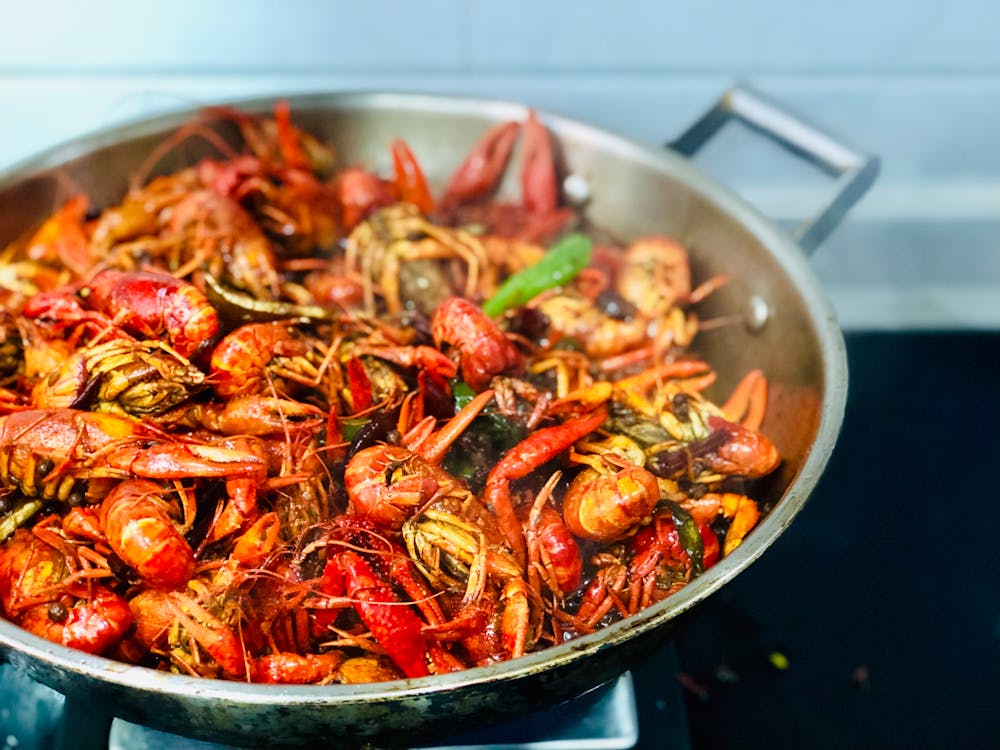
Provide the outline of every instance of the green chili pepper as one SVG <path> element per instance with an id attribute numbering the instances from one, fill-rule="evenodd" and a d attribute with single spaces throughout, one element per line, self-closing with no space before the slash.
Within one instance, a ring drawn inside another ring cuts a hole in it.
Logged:
<path id="1" fill-rule="evenodd" d="M 455 401 L 455 405 L 456 411 L 460 410 L 466 406 L 476 395 L 475 391 L 463 380 L 452 380 L 452 390 Z"/>
<path id="2" fill-rule="evenodd" d="M 40 510 L 43 504 L 41 500 L 26 500 L 5 514 L 0 515 L 0 543 L 9 536 L 20 526 L 27 522 L 36 513 Z"/>
<path id="3" fill-rule="evenodd" d="M 543 258 L 537 263 L 513 275 L 506 280 L 489 300 L 485 302 L 482 308 L 487 315 L 495 317 L 510 309 L 523 305 L 542 292 L 567 283 L 589 264 L 591 257 L 592 244 L 589 238 L 580 234 L 573 234 L 567 236 L 547 251 Z"/>
<path id="4" fill-rule="evenodd" d="M 369 420 L 363 417 L 348 417 L 340 419 L 340 427 L 343 438 L 348 441 L 352 441 L 358 432 Z"/>
<path id="5" fill-rule="evenodd" d="M 282 301 L 260 300 L 250 295 L 226 287 L 210 274 L 205 273 L 204 277 L 206 285 L 206 296 L 224 320 L 239 324 L 297 318 L 303 318 L 313 320 L 328 320 L 332 317 L 331 312 L 317 305 L 299 305 Z"/>
<path id="6" fill-rule="evenodd" d="M 692 517 L 676 503 L 668 503 L 671 512 L 675 523 L 681 545 L 690 558 L 693 575 L 697 576 L 704 572 L 703 553 L 704 547 L 700 532 Z"/>

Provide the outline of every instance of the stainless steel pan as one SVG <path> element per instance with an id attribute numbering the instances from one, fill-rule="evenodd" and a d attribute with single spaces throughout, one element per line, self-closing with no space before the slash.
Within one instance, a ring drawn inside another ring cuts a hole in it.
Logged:
<path id="1" fill-rule="evenodd" d="M 270 686 L 195 679 L 123 664 L 76 652 L 35 637 L 0 619 L 0 654 L 33 678 L 92 708 L 174 733 L 235 744 L 299 743 L 323 738 L 330 744 L 353 744 L 365 739 L 388 744 L 413 742 L 415 727 L 425 742 L 435 730 L 527 710 L 571 698 L 624 672 L 634 658 L 668 637 L 671 620 L 717 590 L 755 560 L 793 520 L 816 483 L 833 448 L 840 427 L 847 388 L 846 354 L 833 309 L 803 255 L 822 239 L 875 178 L 877 161 L 861 157 L 767 103 L 747 89 L 736 88 L 668 149 L 648 147 L 569 119 L 542 114 L 559 145 L 562 172 L 583 177 L 590 189 L 585 215 L 593 224 L 623 238 L 654 232 L 672 234 L 690 248 L 696 279 L 729 272 L 735 280 L 704 304 L 704 316 L 737 314 L 745 322 L 702 333 L 695 346 L 720 372 L 717 395 L 726 393 L 748 368 L 763 367 L 771 382 L 771 401 L 764 429 L 785 456 L 782 468 L 761 488 L 769 514 L 736 551 L 674 596 L 628 619 L 589 636 L 509 662 L 447 675 L 370 685 Z M 525 118 L 525 107 L 511 103 L 452 97 L 370 93 L 296 96 L 289 100 L 297 123 L 334 144 L 342 161 L 388 168 L 388 144 L 394 137 L 406 138 L 434 183 L 441 184 L 478 137 L 494 122 Z M 147 120 L 75 141 L 22 164 L 0 179 L 0 246 L 38 223 L 66 196 L 67 183 L 88 192 L 98 207 L 117 200 L 150 151 L 193 113 L 187 112 Z M 734 117 L 769 135 L 840 179 L 838 197 L 793 237 L 702 172 L 687 158 L 726 120 Z M 158 166 L 166 172 L 211 152 L 194 140 L 184 143 Z M 250 111 L 270 111 L 272 100 L 256 100 L 236 105 Z"/>

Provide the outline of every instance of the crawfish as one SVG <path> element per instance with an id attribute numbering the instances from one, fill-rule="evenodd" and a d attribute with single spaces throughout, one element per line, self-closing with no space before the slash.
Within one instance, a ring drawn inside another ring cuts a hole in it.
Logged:
<path id="1" fill-rule="evenodd" d="M 172 589 L 181 587 L 192 577 L 195 559 L 193 551 L 172 520 L 172 505 L 161 486 L 152 481 L 136 479 L 120 482 L 102 502 L 100 508 L 100 521 L 109 545 L 125 564 L 134 569 L 145 583 L 155 588 Z"/>
<path id="2" fill-rule="evenodd" d="M 602 406 L 593 412 L 558 425 L 541 429 L 533 433 L 506 453 L 488 475 L 483 494 L 484 501 L 497 515 L 502 532 L 523 568 L 527 557 L 522 527 L 516 515 L 510 493 L 510 482 L 526 476 L 557 456 L 577 441 L 597 429 L 607 418 L 607 410 Z"/>
<path id="3" fill-rule="evenodd" d="M 489 233 L 520 239 L 538 241 L 553 235 L 573 217 L 574 210 L 559 207 L 559 190 L 555 160 L 551 140 L 545 127 L 532 109 L 523 125 L 513 121 L 501 123 L 493 127 L 479 140 L 453 175 L 440 202 L 443 211 L 451 223 L 460 224 L 475 223 L 484 224 Z M 521 175 L 521 204 L 492 202 L 485 204 L 480 203 L 495 191 L 506 169 L 515 143 L 519 135 L 523 135 Z"/>
<path id="4" fill-rule="evenodd" d="M 32 405 L 37 408 L 89 408 L 94 411 L 141 416 L 157 416 L 187 400 L 202 387 L 205 381 L 204 374 L 161 342 L 117 338 L 106 342 L 80 349 L 36 384 L 31 397 Z"/>
<path id="5" fill-rule="evenodd" d="M 570 529 L 558 511 L 548 503 L 555 486 L 561 478 L 561 472 L 555 472 L 537 495 L 524 523 L 529 565 L 529 581 L 534 580 L 534 574 L 539 573 L 550 591 L 559 597 L 575 591 L 581 583 L 583 565 L 579 547 Z"/>
<path id="6" fill-rule="evenodd" d="M 400 139 L 395 139 L 390 145 L 394 169 L 394 185 L 401 201 L 415 205 L 425 215 L 433 214 L 435 207 L 435 202 L 429 188 L 427 180 L 419 163 L 407 143 Z"/>
<path id="7" fill-rule="evenodd" d="M 194 597 L 178 592 L 171 592 L 166 594 L 162 601 L 171 616 L 171 626 L 168 635 L 172 661 L 195 674 L 210 676 L 220 675 L 232 679 L 253 679 L 253 661 L 233 626 L 226 619 L 221 619 Z M 190 659 L 188 653 L 201 649 L 210 657 L 214 664 L 200 658 Z"/>
<path id="8" fill-rule="evenodd" d="M 690 270 L 686 250 L 675 241 L 664 237 L 648 237 L 630 244 L 613 269 L 602 269 L 611 276 L 612 290 L 590 291 L 579 282 L 560 292 L 541 296 L 533 305 L 548 321 L 548 338 L 554 342 L 565 337 L 578 343 L 590 357 L 607 358 L 604 368 L 614 368 L 652 357 L 673 347 L 687 347 L 698 331 L 698 322 L 680 307 L 681 303 L 703 298 L 707 290 L 694 297 L 690 285 Z M 600 267 L 592 271 L 602 278 Z"/>
<path id="9" fill-rule="evenodd" d="M 192 673 L 235 678 L 257 679 L 257 661 L 249 652 L 262 649 L 261 636 L 265 624 L 259 619 L 260 609 L 247 594 L 246 582 L 273 582 L 286 573 L 259 578 L 251 574 L 271 557 L 278 543 L 278 523 L 274 513 L 264 515 L 235 541 L 229 558 L 212 572 L 204 572 L 189 581 L 184 591 L 167 591 L 161 588 L 146 588 L 131 598 L 129 604 L 136 622 L 135 641 L 144 650 L 167 650 L 172 661 L 180 668 Z M 281 609 L 280 596 L 274 596 L 271 609 Z M 269 594 L 274 593 L 275 587 L 267 589 Z"/>
<path id="10" fill-rule="evenodd" d="M 318 437 L 303 433 L 298 439 L 277 438 L 265 439 L 263 445 L 268 464 L 268 471 L 272 479 L 268 480 L 268 487 L 274 490 L 273 508 L 280 518 L 280 532 L 283 539 L 290 542 L 300 538 L 312 527 L 327 519 L 330 514 L 329 489 L 331 484 Z"/>
<path id="11" fill-rule="evenodd" d="M 519 370 L 523 363 L 523 358 L 513 343 L 482 310 L 467 300 L 459 297 L 453 297 L 446 300 L 435 312 L 432 322 L 432 330 L 435 342 L 439 348 L 447 344 L 459 352 L 461 373 L 464 380 L 475 390 L 482 390 L 488 386 L 493 376 L 506 372 Z"/>
<path id="12" fill-rule="evenodd" d="M 48 640 L 95 654 L 104 654 L 122 639 L 133 623 L 127 603 L 121 596 L 104 586 L 94 583 L 66 583 L 69 571 L 66 555 L 33 533 L 20 528 L 0 549 L 0 608 L 19 626 Z"/>
<path id="13" fill-rule="evenodd" d="M 664 314 L 679 301 L 687 298 L 691 292 L 691 272 L 687 250 L 678 242 L 668 237 L 653 236 L 640 239 L 630 244 L 625 251 L 623 264 L 615 284 L 618 294 L 651 319 Z"/>
<path id="14" fill-rule="evenodd" d="M 0 417 L 0 484 L 9 489 L 17 489 L 29 497 L 41 497 L 66 501 L 81 481 L 88 482 L 87 494 L 94 500 L 102 498 L 110 489 L 106 482 L 87 481 L 139 477 L 158 479 L 173 479 L 195 477 L 224 477 L 260 471 L 261 459 L 243 452 L 173 439 L 156 429 L 125 417 L 70 409 L 39 409 L 19 411 Z"/>
<path id="15" fill-rule="evenodd" d="M 506 167 L 519 133 L 520 127 L 518 123 L 512 121 L 497 124 L 483 136 L 453 175 L 442 199 L 442 205 L 453 205 L 474 201 L 489 195 L 496 186 Z"/>
<path id="16" fill-rule="evenodd" d="M 70 270 L 74 276 L 81 277 L 87 275 L 96 261 L 90 246 L 89 232 L 86 223 L 86 216 L 90 202 L 86 194 L 78 194 L 68 200 L 51 216 L 42 225 L 28 241 L 25 250 L 25 255 L 33 261 L 38 261 L 53 266 L 61 265 Z"/>
<path id="17" fill-rule="evenodd" d="M 475 599 L 458 606 L 452 619 L 436 627 L 424 627 L 424 633 L 439 640 L 458 642 L 469 660 L 476 665 L 484 665 L 523 655 L 537 642 L 542 628 L 541 609 L 532 591 L 521 577 L 516 575 L 496 585 L 488 587 Z"/>
<path id="18" fill-rule="evenodd" d="M 347 273 L 343 256 L 338 255 L 326 260 L 313 259 L 294 263 L 287 263 L 286 267 L 293 266 L 295 270 L 309 271 L 302 280 L 302 284 L 310 296 L 303 298 L 303 302 L 317 305 L 326 309 L 343 309 L 357 307 L 362 303 L 364 293 L 363 284 L 353 276 Z"/>
<path id="19" fill-rule="evenodd" d="M 269 170 L 280 174 L 285 168 L 301 171 L 327 172 L 333 167 L 334 153 L 332 147 L 294 125 L 291 119 L 291 111 L 287 101 L 281 100 L 275 103 L 273 118 L 254 115 L 226 106 L 213 106 L 208 111 L 212 114 L 232 122 L 237 126 L 244 141 L 254 158 L 258 160 Z"/>
<path id="20" fill-rule="evenodd" d="M 46 543 L 26 529 L 17 529 L 0 548 L 0 608 L 12 619 L 19 617 L 26 609 L 37 604 L 54 601 L 58 595 L 58 586 L 69 571 L 64 555 L 54 547 Z"/>
<path id="21" fill-rule="evenodd" d="M 275 299 L 280 293 L 280 279 L 277 269 L 277 262 L 270 242 L 249 213 L 236 201 L 209 190 L 197 190 L 189 193 L 173 207 L 167 231 L 185 238 L 194 259 L 216 278 L 224 279 L 237 288 L 246 290 L 259 299 Z"/>
<path id="22" fill-rule="evenodd" d="M 194 285 L 162 273 L 145 271 L 125 272 L 106 268 L 75 289 L 75 297 L 63 294 L 37 295 L 25 309 L 25 315 L 54 321 L 61 326 L 91 320 L 106 327 L 116 326 L 131 334 L 151 339 L 165 338 L 181 357 L 190 357 L 215 336 L 219 326 L 217 311 Z"/>
<path id="23" fill-rule="evenodd" d="M 330 249 L 336 241 L 338 229 L 338 206 L 334 187 L 318 180 L 313 171 L 327 169 L 333 156 L 328 152 L 322 153 L 314 141 L 301 138 L 301 131 L 293 131 L 287 117 L 282 116 L 278 130 L 286 135 L 277 138 L 284 165 L 274 163 L 273 148 L 262 149 L 257 137 L 257 155 L 244 154 L 225 160 L 202 159 L 196 166 L 199 181 L 215 193 L 238 201 L 251 212 L 264 230 L 290 252 L 301 254 L 316 248 Z"/>
<path id="24" fill-rule="evenodd" d="M 408 145 L 402 139 L 395 139 L 390 146 L 394 170 L 394 179 L 389 181 L 363 169 L 355 167 L 342 171 L 333 185 L 340 205 L 343 224 L 346 230 L 350 231 L 377 210 L 401 201 L 426 215 L 434 211 L 434 202 L 423 171 Z"/>
<path id="25" fill-rule="evenodd" d="M 588 465 L 571 482 L 564 496 L 562 506 L 563 517 L 570 530 L 578 537 L 601 542 L 619 541 L 633 533 L 641 526 L 649 522 L 660 499 L 660 490 L 655 476 L 643 467 L 644 456 L 640 447 L 624 436 L 615 436 L 602 443 L 590 443 L 586 447 L 597 452 L 585 454 L 572 453 L 571 460 Z"/>
<path id="26" fill-rule="evenodd" d="M 213 349 L 210 363 L 212 383 L 217 394 L 222 398 L 262 392 L 269 393 L 271 384 L 281 393 L 286 392 L 283 377 L 290 377 L 300 381 L 315 374 L 315 370 L 306 358 L 310 348 L 306 341 L 289 325 L 278 322 L 253 323 L 242 326 L 225 336 Z"/>
<path id="27" fill-rule="evenodd" d="M 725 436 L 724 442 L 714 451 L 707 456 L 709 466 L 715 471 L 726 474 L 734 474 L 756 479 L 765 476 L 777 468 L 781 460 L 780 454 L 775 444 L 762 433 L 713 415 L 707 420 L 710 429 Z"/>
<path id="28" fill-rule="evenodd" d="M 334 554 L 324 573 L 324 593 L 338 596 L 342 591 L 354 601 L 354 607 L 362 620 L 399 668 L 409 677 L 421 677 L 429 674 L 426 655 L 428 647 L 427 641 L 421 630 L 423 623 L 409 607 L 400 605 L 399 599 L 388 585 L 382 581 L 361 555 L 348 549 Z"/>
<path id="29" fill-rule="evenodd" d="M 68 281 L 68 275 L 62 272 L 48 267 L 39 262 L 28 260 L 8 260 L 5 252 L 0 258 L 0 303 L 5 311 L 14 312 L 23 310 L 31 301 L 36 294 L 53 294 Z"/>
<path id="30" fill-rule="evenodd" d="M 153 251 L 161 251 L 164 244 L 171 246 L 173 242 L 161 240 L 155 236 L 163 229 L 169 214 L 167 210 L 182 199 L 189 191 L 198 186 L 194 169 L 185 169 L 173 174 L 160 176 L 141 187 L 136 186 L 129 190 L 120 204 L 105 209 L 94 223 L 90 241 L 92 256 L 99 258 L 109 258 L 113 249 L 119 250 L 119 264 L 123 267 L 134 268 L 136 258 Z"/>
<path id="31" fill-rule="evenodd" d="M 329 511 L 327 488 L 329 480 L 325 465 L 317 452 L 317 440 L 299 425 L 290 425 L 277 437 L 257 437 L 243 433 L 221 436 L 210 433 L 203 438 L 207 442 L 259 457 L 262 467 L 257 473 L 232 475 L 226 479 L 227 501 L 215 517 L 206 538 L 210 543 L 241 529 L 259 516 L 258 493 L 264 491 L 276 493 L 272 500 L 273 508 L 281 518 L 280 533 L 288 541 L 296 539 L 311 526 L 325 520 Z"/>
<path id="32" fill-rule="evenodd" d="M 257 658 L 254 671 L 256 682 L 284 684 L 324 684 L 338 676 L 338 671 L 345 658 L 338 652 L 327 652 L 316 654 L 299 654 L 292 652 L 276 652 Z"/>
<path id="33" fill-rule="evenodd" d="M 593 560 L 598 570 L 582 597 L 577 616 L 591 629 L 607 616 L 626 617 L 661 600 L 686 584 L 694 574 L 702 571 L 705 562 L 702 530 L 686 517 L 681 520 L 685 525 L 683 533 L 673 512 L 668 508 L 660 511 L 622 547 L 617 555 L 611 552 L 598 553 Z"/>
<path id="34" fill-rule="evenodd" d="M 481 242 L 470 234 L 432 224 L 412 204 L 401 203 L 378 210 L 353 230 L 347 240 L 346 261 L 347 271 L 361 277 L 363 281 L 363 296 L 366 310 L 375 311 L 375 290 L 379 291 L 389 313 L 400 313 L 404 307 L 400 293 L 401 271 L 407 264 L 423 261 L 457 261 L 465 266 L 464 294 L 471 297 L 477 292 L 481 267 L 486 266 L 486 254 Z M 428 314 L 434 306 L 416 298 L 411 302 Z M 441 289 L 434 289 L 435 284 L 425 284 L 422 297 L 439 294 Z M 442 288 L 452 288 L 445 276 L 439 276 Z"/>
<path id="35" fill-rule="evenodd" d="M 388 445 L 377 445 L 361 450 L 350 459 L 345 470 L 345 484 L 349 500 L 348 510 L 370 520 L 382 529 L 399 530 L 407 519 L 419 508 L 438 494 L 458 486 L 458 480 L 439 466 L 449 448 L 493 397 L 493 391 L 484 391 L 471 401 L 451 420 L 437 432 L 408 447 Z"/>
<path id="36" fill-rule="evenodd" d="M 9 362 L 9 366 L 24 378 L 25 385 L 36 383 L 40 379 L 63 366 L 65 362 L 71 358 L 77 349 L 74 337 L 63 337 L 57 327 L 50 324 L 29 319 L 21 315 L 16 321 L 17 334 L 11 330 L 7 333 L 9 345 L 3 349 L 6 353 L 16 357 L 16 361 Z M 86 333 L 85 325 L 81 333 Z"/>
<path id="37" fill-rule="evenodd" d="M 567 288 L 560 293 L 543 295 L 531 305 L 544 316 L 548 326 L 546 337 L 552 345 L 566 338 L 578 343 L 589 357 L 606 357 L 616 355 L 634 348 L 648 340 L 649 321 L 644 317 L 636 315 L 621 317 L 612 316 L 603 311 L 593 300 L 571 288 Z"/>
<path id="38" fill-rule="evenodd" d="M 582 579 L 582 561 L 578 544 L 558 512 L 554 509 L 547 506 L 541 511 L 536 530 L 542 563 L 549 572 L 553 585 L 549 588 L 563 594 L 569 594 L 578 588 Z"/>
<path id="39" fill-rule="evenodd" d="M 340 172 L 333 184 L 334 193 L 341 208 L 341 217 L 344 228 L 349 231 L 354 229 L 378 209 L 389 206 L 396 202 L 396 197 L 389 184 L 377 175 L 359 167 L 351 167 Z"/>
<path id="40" fill-rule="evenodd" d="M 334 597 L 348 597 L 355 610 L 374 638 L 408 677 L 424 676 L 432 672 L 452 671 L 465 666 L 424 634 L 424 623 L 411 606 L 416 607 L 432 628 L 444 625 L 444 614 L 428 587 L 402 549 L 394 542 L 385 538 L 365 519 L 347 514 L 336 519 L 327 537 L 327 546 L 336 545 L 329 554 L 321 582 L 322 593 Z M 406 594 L 406 600 L 399 597 L 391 584 L 398 586 Z M 376 549 L 368 549 L 374 542 Z"/>
<path id="41" fill-rule="evenodd" d="M 436 348 L 424 345 L 410 346 L 380 346 L 375 344 L 359 343 L 352 347 L 350 351 L 355 356 L 370 356 L 404 367 L 426 370 L 443 379 L 453 378 L 457 372 L 456 366 L 449 358 Z"/>
<path id="42" fill-rule="evenodd" d="M 706 418 L 704 436 L 684 443 L 679 447 L 670 447 L 653 452 L 650 458 L 649 469 L 658 476 L 668 478 L 686 472 L 703 482 L 716 480 L 725 475 L 759 478 L 765 476 L 775 470 L 780 463 L 781 457 L 774 443 L 763 434 L 710 413 Z M 711 473 L 704 477 L 697 476 L 705 470 Z"/>
<path id="43" fill-rule="evenodd" d="M 377 210 L 400 201 L 409 204 L 426 216 L 434 211 L 434 201 L 422 169 L 408 145 L 402 139 L 395 139 L 390 146 L 394 170 L 394 178 L 391 182 L 358 167 L 343 170 L 335 182 L 335 189 L 341 208 L 344 227 L 350 231 Z"/>
<path id="44" fill-rule="evenodd" d="M 79 584 L 68 589 L 79 594 L 65 603 L 61 600 L 33 607 L 24 612 L 16 622 L 19 626 L 51 641 L 92 654 L 102 655 L 114 648 L 126 635 L 132 626 L 133 620 L 127 601 L 121 596 L 107 587 L 96 584 L 85 586 Z"/>
<path id="45" fill-rule="evenodd" d="M 339 206 L 333 185 L 319 181 L 309 172 L 285 169 L 279 175 L 280 183 L 260 177 L 247 180 L 240 185 L 235 195 L 253 214 L 266 234 L 284 254 L 304 257 L 317 250 L 330 251 L 335 247 L 340 237 Z"/>
<path id="46" fill-rule="evenodd" d="M 227 435 L 244 435 L 263 436 L 296 434 L 315 431 L 325 419 L 325 413 L 316 407 L 294 400 L 257 395 L 248 395 L 229 399 L 223 403 L 193 403 L 163 415 L 160 423 L 190 427 L 202 427 L 211 431 Z"/>
<path id="47" fill-rule="evenodd" d="M 502 582 L 521 576 L 521 569 L 510 553 L 502 547 L 502 537 L 495 518 L 478 499 L 462 487 L 455 487 L 443 492 L 439 492 L 412 517 L 403 524 L 402 535 L 410 556 L 423 574 L 438 588 L 465 587 L 463 604 L 467 605 L 483 596 L 489 577 Z"/>

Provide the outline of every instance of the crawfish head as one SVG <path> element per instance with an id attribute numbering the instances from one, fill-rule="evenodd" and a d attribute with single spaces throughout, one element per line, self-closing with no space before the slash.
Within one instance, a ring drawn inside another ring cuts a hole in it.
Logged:
<path id="1" fill-rule="evenodd" d="M 205 377 L 202 372 L 158 342 L 120 338 L 78 351 L 59 368 L 38 383 L 32 393 L 33 405 L 42 408 L 89 408 L 95 411 L 143 416 L 157 416 L 186 400 L 204 385 Z"/>
<path id="2" fill-rule="evenodd" d="M 472 497 L 449 496 L 441 498 L 403 525 L 402 534 L 411 558 L 432 583 L 442 588 L 466 588 L 466 600 L 470 600 L 474 592 L 482 590 L 484 578 L 490 575 L 502 580 L 520 575 L 520 569 L 511 555 L 499 545 L 500 535 L 495 519 Z"/>
<path id="3" fill-rule="evenodd" d="M 349 499 L 348 510 L 366 517 L 382 529 L 398 530 L 414 511 L 433 497 L 442 486 L 449 484 L 451 479 L 447 472 L 407 449 L 399 446 L 377 445 L 358 452 L 348 463 L 345 472 L 345 485 Z"/>
<path id="4" fill-rule="evenodd" d="M 775 444 L 761 433 L 713 415 L 706 420 L 711 431 L 707 436 L 676 449 L 661 452 L 650 457 L 650 470 L 658 476 L 666 478 L 676 477 L 681 472 L 700 465 L 718 473 L 749 478 L 760 478 L 775 470 L 782 460 Z"/>
<path id="5" fill-rule="evenodd" d="M 79 480 L 114 479 L 131 476 L 153 479 L 180 479 L 194 477 L 228 477 L 253 474 L 264 468 L 261 459 L 246 452 L 190 442 L 173 441 L 155 429 L 127 417 L 70 409 L 31 409 L 12 413 L 0 418 L 0 485 L 10 489 L 20 489 L 26 496 L 67 499 Z M 90 491 L 94 490 L 95 482 L 90 481 Z"/>
<path id="6" fill-rule="evenodd" d="M 79 289 L 77 295 L 85 307 L 106 315 L 113 320 L 124 330 L 135 335 L 154 339 L 164 336 L 181 356 L 190 357 L 214 337 L 219 328 L 218 314 L 206 297 L 193 285 L 164 273 L 142 271 L 124 272 L 106 268 Z"/>
<path id="7" fill-rule="evenodd" d="M 661 452 L 649 457 L 649 468 L 652 473 L 663 478 L 671 478 L 691 467 L 693 460 L 706 456 L 724 445 L 729 435 L 724 431 L 719 430 L 711 433 L 703 439 L 693 441 L 686 446 Z"/>
<path id="8" fill-rule="evenodd" d="M 433 316 L 432 331 L 437 346 L 449 345 L 459 352 L 462 377 L 476 391 L 485 390 L 494 375 L 520 369 L 523 364 L 523 357 L 513 343 L 482 310 L 467 300 L 455 296 L 444 301 Z"/>
<path id="9" fill-rule="evenodd" d="M 726 435 L 726 439 L 710 458 L 712 470 L 754 478 L 763 477 L 776 469 L 781 461 L 780 453 L 774 443 L 761 433 L 718 417 L 712 416 L 708 421 L 710 428 Z"/>

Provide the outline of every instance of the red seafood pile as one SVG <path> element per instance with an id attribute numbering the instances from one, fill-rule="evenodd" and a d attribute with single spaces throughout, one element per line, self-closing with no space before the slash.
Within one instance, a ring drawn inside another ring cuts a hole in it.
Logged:
<path id="1" fill-rule="evenodd" d="M 750 372 L 722 406 L 704 397 L 716 373 L 688 351 L 700 324 L 692 307 L 725 280 L 693 286 L 685 247 L 666 237 L 643 237 L 624 247 L 596 246 L 579 230 L 581 216 L 561 202 L 549 133 L 535 115 L 491 129 L 435 199 L 414 155 L 402 140 L 390 144 L 394 174 L 384 177 L 359 167 L 339 168 L 333 151 L 294 126 L 281 103 L 272 120 L 223 109 L 211 113 L 238 127 L 244 144 L 236 149 L 200 121 L 182 129 L 161 152 L 196 134 L 219 152 L 179 172 L 148 179 L 160 150 L 116 206 L 94 207 L 85 195 L 72 196 L 40 228 L 5 248 L 0 287 L 0 615 L 34 634 L 89 653 L 187 674 L 260 682 L 313 683 L 376 681 L 446 672 L 509 659 L 601 628 L 666 598 L 738 546 L 760 515 L 746 488 L 781 462 L 775 446 L 759 432 L 768 388 L 761 372 Z M 504 203 L 493 196 L 517 140 L 523 154 L 521 201 Z"/>

